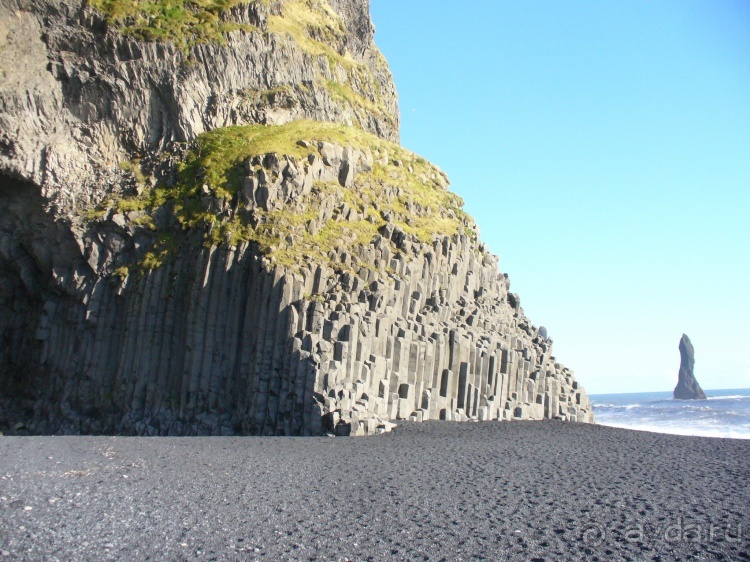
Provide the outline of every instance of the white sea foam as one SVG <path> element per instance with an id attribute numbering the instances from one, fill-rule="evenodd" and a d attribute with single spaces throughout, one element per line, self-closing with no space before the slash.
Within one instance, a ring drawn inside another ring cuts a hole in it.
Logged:
<path id="1" fill-rule="evenodd" d="M 617 404 L 613 403 L 605 404 L 599 404 L 593 401 L 593 406 L 596 408 L 624 409 L 628 410 L 638 408 L 642 408 L 644 404 Z"/>
<path id="2" fill-rule="evenodd" d="M 623 423 L 606 421 L 602 422 L 597 420 L 597 424 L 607 426 L 633 430 L 675 435 L 724 438 L 745 439 L 750 439 L 750 427 L 739 427 L 725 428 L 672 426 L 643 423 L 631 423 L 627 422 Z"/>
<path id="3" fill-rule="evenodd" d="M 750 439 L 750 390 L 736 389 L 708 391 L 712 396 L 707 400 L 674 400 L 669 392 L 592 396 L 594 411 L 597 423 L 614 427 L 679 435 Z M 602 402 L 597 404 L 597 398 Z"/>

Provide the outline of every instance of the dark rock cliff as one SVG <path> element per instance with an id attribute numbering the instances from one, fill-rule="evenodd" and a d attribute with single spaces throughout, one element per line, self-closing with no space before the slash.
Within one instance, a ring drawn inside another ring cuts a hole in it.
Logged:
<path id="1" fill-rule="evenodd" d="M 283 124 L 299 118 L 353 124 L 387 139 L 398 141 L 398 112 L 396 94 L 388 67 L 374 44 L 367 3 L 341 0 L 335 3 L 345 19 L 337 18 L 324 1 L 282 0 L 235 5 L 224 17 L 246 28 L 222 35 L 222 44 L 210 42 L 192 44 L 188 52 L 171 42 L 138 41 L 113 29 L 104 16 L 79 0 L 3 0 L 0 4 L 0 135 L 0 166 L 4 172 L 39 185 L 43 196 L 64 213 L 94 204 L 120 186 L 123 174 L 117 163 L 193 140 L 199 133 L 231 125 L 251 123 Z M 304 18 L 307 11 L 316 17 Z"/>
<path id="2" fill-rule="evenodd" d="M 374 45 L 366 0 L 267 0 L 241 4 L 231 2 L 211 13 L 188 12 L 188 24 L 170 28 L 157 15 L 102 13 L 77 1 L 0 1 L 0 364 L 0 407 L 26 418 L 30 431 L 153 434 L 316 434 L 327 429 L 342 434 L 367 434 L 389 429 L 391 420 L 551 418 L 594 421 L 584 390 L 552 355 L 552 340 L 530 323 L 497 266 L 440 170 L 398 146 L 398 114 L 395 90 L 386 64 Z"/>

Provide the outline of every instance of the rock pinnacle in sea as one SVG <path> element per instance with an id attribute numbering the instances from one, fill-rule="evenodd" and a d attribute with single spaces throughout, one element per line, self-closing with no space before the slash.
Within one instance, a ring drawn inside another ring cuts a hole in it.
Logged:
<path id="1" fill-rule="evenodd" d="M 677 399 L 687 400 L 692 399 L 706 399 L 706 396 L 696 379 L 694 375 L 694 348 L 688 336 L 683 333 L 679 346 L 681 361 L 678 382 L 674 390 L 673 397 Z"/>

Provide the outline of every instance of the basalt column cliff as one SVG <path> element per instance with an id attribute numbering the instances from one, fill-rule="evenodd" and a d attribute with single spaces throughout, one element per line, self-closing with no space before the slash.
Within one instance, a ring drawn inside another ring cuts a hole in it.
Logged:
<path id="1" fill-rule="evenodd" d="M 148 1 L 0 0 L 0 406 L 7 422 L 22 419 L 31 432 L 185 435 L 206 434 L 314 435 L 329 430 L 341 434 L 371 434 L 388 429 L 395 420 L 554 418 L 594 421 L 588 398 L 569 370 L 555 361 L 546 331 L 531 325 L 493 255 L 479 241 L 476 227 L 439 169 L 399 146 L 397 97 L 386 62 L 375 47 L 367 0 Z"/>

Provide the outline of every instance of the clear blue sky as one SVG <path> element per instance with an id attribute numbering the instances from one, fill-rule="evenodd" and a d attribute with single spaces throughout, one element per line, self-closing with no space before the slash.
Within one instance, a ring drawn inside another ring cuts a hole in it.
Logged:
<path id="1" fill-rule="evenodd" d="M 750 388 L 750 4 L 747 0 L 507 1 L 370 0 L 377 43 L 391 65 L 400 99 L 402 144 L 441 166 L 481 228 L 481 237 L 499 260 L 532 323 L 548 327 L 557 359 L 570 367 L 590 393 L 671 390 L 676 383 L 679 364 L 678 343 L 683 332 L 689 335 L 696 349 L 696 376 L 704 388 Z"/>

